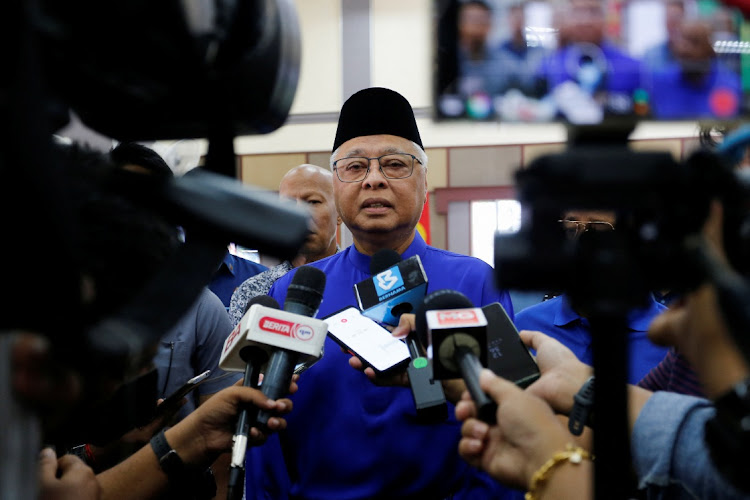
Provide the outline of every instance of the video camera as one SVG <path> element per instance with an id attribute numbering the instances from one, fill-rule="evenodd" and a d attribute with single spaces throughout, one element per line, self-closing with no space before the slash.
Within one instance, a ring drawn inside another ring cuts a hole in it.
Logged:
<path id="1" fill-rule="evenodd" d="M 3 212 L 8 215 L 6 228 L 13 237 L 6 246 L 4 273 L 14 293 L 3 317 L 4 328 L 22 328 L 46 333 L 65 360 L 71 344 L 79 348 L 73 366 L 93 372 L 127 372 L 189 307 L 212 276 L 232 241 L 283 259 L 295 255 L 307 235 L 308 213 L 291 203 L 281 202 L 275 194 L 244 186 L 235 178 L 236 162 L 232 143 L 236 135 L 270 133 L 285 122 L 296 90 L 300 63 L 300 36 L 292 0 L 242 0 L 231 2 L 180 0 L 102 3 L 82 0 L 62 4 L 53 1 L 29 2 L 13 0 L 3 18 L 3 33 L 13 53 L 7 60 L 0 107 L 4 116 L 0 149 L 0 167 L 3 178 Z M 66 124 L 72 111 L 91 129 L 120 141 L 207 138 L 208 148 L 204 166 L 190 176 L 174 177 L 151 189 L 129 190 L 122 182 L 116 186 L 136 204 L 144 204 L 191 230 L 188 240 L 135 301 L 81 335 L 79 330 L 84 309 L 80 289 L 81 272 L 76 253 L 77 221 L 72 216 L 52 143 L 54 133 Z M 33 299 L 41 282 L 46 284 L 45 294 L 51 298 L 46 316 L 56 321 L 38 321 Z M 27 267 L 20 262 L 47 262 L 48 245 L 33 245 L 40 235 L 55 246 L 55 266 Z"/>

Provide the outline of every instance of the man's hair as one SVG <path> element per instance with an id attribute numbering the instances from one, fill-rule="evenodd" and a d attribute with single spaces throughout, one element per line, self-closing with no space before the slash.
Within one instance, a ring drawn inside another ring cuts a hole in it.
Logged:
<path id="1" fill-rule="evenodd" d="M 133 142 L 124 142 L 119 144 L 110 151 L 110 157 L 116 166 L 122 168 L 128 165 L 137 165 L 158 176 L 170 177 L 174 176 L 173 171 L 161 156 L 154 150 L 141 144 Z"/>

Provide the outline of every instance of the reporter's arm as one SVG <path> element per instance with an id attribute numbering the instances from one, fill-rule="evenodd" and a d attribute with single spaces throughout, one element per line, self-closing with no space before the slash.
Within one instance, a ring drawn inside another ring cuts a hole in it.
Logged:
<path id="1" fill-rule="evenodd" d="M 275 401 L 268 400 L 260 391 L 246 387 L 234 386 L 220 391 L 175 426 L 165 431 L 165 436 L 171 448 L 175 450 L 185 465 L 199 470 L 208 466 L 222 453 L 231 449 L 236 418 L 241 404 L 250 404 L 282 414 L 291 410 L 291 401 L 287 399 Z M 101 473 L 97 477 L 102 493 L 102 499 L 123 500 L 139 500 L 157 497 L 169 488 L 168 478 L 162 470 L 151 446 L 147 445 L 119 465 Z M 287 422 L 282 418 L 273 417 L 269 421 L 269 426 L 275 431 L 285 428 Z M 253 427 L 249 437 L 252 444 L 261 444 L 266 438 Z"/>

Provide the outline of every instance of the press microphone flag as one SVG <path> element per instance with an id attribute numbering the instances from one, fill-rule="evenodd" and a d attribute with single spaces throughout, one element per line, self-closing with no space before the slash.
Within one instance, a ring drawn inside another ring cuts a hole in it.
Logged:
<path id="1" fill-rule="evenodd" d="M 279 349 L 286 349 L 299 353 L 299 362 L 313 361 L 320 358 L 327 332 L 327 325 L 324 321 L 257 304 L 253 304 L 225 341 L 219 365 L 224 371 L 244 372 L 247 364 L 242 358 L 240 354 L 243 348 L 251 346 L 261 346 L 270 352 Z"/>
<path id="2" fill-rule="evenodd" d="M 421 303 L 425 297 L 428 280 L 419 256 L 415 255 L 404 260 L 400 260 L 395 264 L 375 274 L 370 278 L 354 285 L 354 291 L 362 314 L 380 323 L 396 326 L 402 313 L 412 313 Z"/>

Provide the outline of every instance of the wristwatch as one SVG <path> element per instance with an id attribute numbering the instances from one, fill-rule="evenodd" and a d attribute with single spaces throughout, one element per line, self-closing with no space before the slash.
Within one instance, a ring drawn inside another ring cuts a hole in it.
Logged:
<path id="1" fill-rule="evenodd" d="M 194 469 L 185 465 L 178 453 L 168 443 L 163 429 L 151 439 L 150 444 L 159 462 L 161 468 L 168 478 L 170 487 L 170 492 L 175 498 L 201 500 L 212 499 L 216 494 L 216 484 L 212 469 L 209 467 L 204 470 Z"/>

